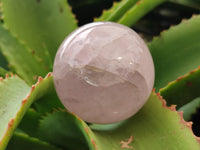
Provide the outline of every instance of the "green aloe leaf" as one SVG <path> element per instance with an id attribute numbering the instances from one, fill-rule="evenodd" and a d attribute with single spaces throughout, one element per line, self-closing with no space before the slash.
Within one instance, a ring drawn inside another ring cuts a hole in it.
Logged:
<path id="1" fill-rule="evenodd" d="M 191 120 L 191 116 L 197 112 L 197 110 L 200 106 L 200 97 L 196 98 L 190 102 L 191 103 L 186 104 L 179 109 L 179 111 L 183 111 L 184 112 L 183 115 L 184 119 L 187 121 Z"/>
<path id="2" fill-rule="evenodd" d="M 12 133 L 16 127 L 19 121 L 22 117 L 25 112 L 25 110 L 30 104 L 30 102 L 25 100 L 27 99 L 26 98 L 31 89 L 24 81 L 17 77 L 13 76 L 9 78 L 7 78 L 5 79 L 0 81 L 0 120 L 1 124 L 0 129 L 0 150 L 4 150 L 8 142 L 12 135 Z"/>
<path id="3" fill-rule="evenodd" d="M 70 9 L 66 1 L 67 0 L 25 0 L 27 1 L 21 0 L 2 0 L 2 9 L 4 17 L 4 21 L 7 27 L 22 40 L 26 42 L 29 47 L 33 50 L 36 55 L 44 61 L 47 67 L 52 67 L 52 62 L 59 46 L 66 36 L 74 30 L 77 26 L 75 18 L 72 14 Z M 50 52 L 50 57 L 49 55 Z"/>
<path id="4" fill-rule="evenodd" d="M 154 61 L 155 69 L 155 84 L 156 90 L 158 90 L 163 87 L 167 85 L 170 81 L 172 81 L 194 69 L 198 67 L 200 63 L 200 59 L 196 59 L 200 56 L 200 50 L 199 52 L 200 47 L 199 40 L 200 30 L 199 25 L 200 27 L 200 16 L 193 16 L 190 20 L 186 20 L 174 27 L 172 27 L 168 30 L 164 32 L 158 37 L 156 38 L 148 45 L 152 55 Z"/>
<path id="5" fill-rule="evenodd" d="M 168 85 L 160 90 L 160 94 L 164 97 L 163 98 L 167 100 L 168 104 L 176 104 L 178 107 L 179 108 L 184 105 L 188 103 L 194 99 L 198 97 L 200 97 L 199 88 L 200 90 L 200 79 L 199 81 L 200 75 L 200 69 L 198 69 L 193 71 L 192 71 L 184 76 L 180 77 L 174 81 L 169 83 Z"/>
<path id="6" fill-rule="evenodd" d="M 155 1 L 149 0 L 123 0 L 119 2 L 114 4 L 109 10 L 103 12 L 103 14 L 98 18 L 94 20 L 97 21 L 114 21 L 125 25 L 130 27 L 134 24 L 145 15 L 159 5 L 163 3 L 168 0 L 153 0 Z"/>
<path id="7" fill-rule="evenodd" d="M 28 48 L 8 31 L 1 23 L 0 25 L 0 45 L 1 49 L 0 49 L 5 57 L 6 57 L 10 64 L 9 65 L 14 68 L 17 73 L 30 84 L 35 83 L 35 82 L 37 79 L 37 75 L 40 75 L 44 77 L 47 73 L 47 70 L 44 65 L 42 65 L 41 61 L 33 54 L 32 53 L 30 49 Z"/>
<path id="8" fill-rule="evenodd" d="M 99 148 L 108 150 L 112 148 L 117 150 L 123 148 L 127 148 L 138 150 L 155 150 L 160 149 L 167 148 L 171 150 L 179 149 L 186 150 L 190 149 L 197 150 L 200 148 L 200 146 L 196 138 L 193 134 L 191 130 L 191 124 L 184 122 L 183 118 L 179 113 L 175 111 L 175 107 L 174 106 L 167 108 L 164 101 L 153 92 L 148 101 L 145 105 L 136 115 L 129 119 L 116 125 L 114 129 L 108 129 L 111 127 L 106 128 L 106 126 L 98 125 L 92 125 L 91 128 L 93 129 L 96 139 L 96 144 Z"/>
<path id="9" fill-rule="evenodd" d="M 89 129 L 84 121 L 83 121 L 75 115 L 63 110 L 59 110 L 61 111 L 55 111 L 51 114 L 49 114 L 41 120 L 40 125 L 39 136 L 41 139 L 49 142 L 64 148 L 66 149 L 76 150 L 74 149 L 83 150 L 94 149 L 94 147 L 91 142 L 90 136 L 86 132 L 88 128 L 89 131 Z M 89 143 L 87 146 L 87 142 Z"/>
<path id="10" fill-rule="evenodd" d="M 191 127 L 191 123 L 183 121 L 182 114 L 175 111 L 175 106 L 167 107 L 165 101 L 158 96 L 154 93 L 152 93 L 144 107 L 135 115 L 129 119 L 119 123 L 107 125 L 96 125 L 94 124 L 90 125 L 90 128 L 79 118 L 73 114 L 67 112 L 61 111 L 54 112 L 53 114 L 48 114 L 41 122 L 40 133 L 42 139 L 52 143 L 66 148 L 77 149 L 81 149 L 78 145 L 82 145 L 82 149 L 85 150 L 83 144 L 87 144 L 90 150 L 96 150 L 119 150 L 123 149 L 146 150 L 146 149 L 151 150 L 163 149 L 163 147 L 173 150 L 179 149 L 184 150 L 199 150 L 200 146 L 198 142 L 200 139 L 194 136 Z"/>
<path id="11" fill-rule="evenodd" d="M 115 2 L 113 5 L 109 10 L 103 12 L 103 13 L 100 17 L 95 19 L 95 21 L 111 21 L 115 22 L 119 20 L 119 18 L 121 18 L 124 13 L 130 9 L 138 0 L 121 0 L 123 1 Z"/>
<path id="12" fill-rule="evenodd" d="M 39 128 L 39 120 L 40 120 L 42 116 L 43 115 L 32 108 L 31 108 L 29 109 L 28 110 L 24 116 L 18 127 L 18 129 L 19 129 L 27 134 L 32 137 L 37 137 Z"/>
<path id="13" fill-rule="evenodd" d="M 118 23 L 123 24 L 130 27 L 134 24 L 145 15 L 159 5 L 167 1 L 168 0 L 140 0 L 135 4 L 137 5 L 135 5 L 130 9 L 119 19 Z"/>
<path id="14" fill-rule="evenodd" d="M 0 129 L 0 150 L 4 150 L 14 131 L 19 124 L 23 117 L 26 112 L 30 106 L 35 100 L 39 99 L 47 93 L 49 84 L 52 84 L 51 79 L 51 74 L 48 74 L 46 78 L 44 79 L 38 78 L 40 79 L 36 84 L 31 87 L 30 87 L 22 80 L 18 77 L 16 76 L 8 77 L 5 79 L 0 81 L 0 120 L 1 124 Z"/>
<path id="15" fill-rule="evenodd" d="M 25 134 L 21 133 L 14 133 L 14 134 L 9 143 L 6 149 L 7 150 L 63 150 L 59 148 L 56 148 L 55 146 L 51 145 L 50 144 L 40 140 L 39 139 L 30 137 Z"/>
<path id="16" fill-rule="evenodd" d="M 199 91 L 200 87 L 200 80 L 199 82 L 200 74 L 200 68 L 199 68 L 195 70 L 194 70 L 187 74 L 181 77 L 180 77 L 174 81 L 169 83 L 168 85 L 160 90 L 160 93 L 163 97 L 168 103 L 169 104 L 176 104 L 180 111 L 184 111 L 184 118 L 187 120 L 191 119 L 191 116 L 195 113 L 197 108 L 200 106 L 199 99 L 200 95 Z"/>
<path id="17" fill-rule="evenodd" d="M 62 108 L 60 109 L 65 108 L 59 99 L 55 90 L 54 84 L 53 82 L 53 78 L 51 75 L 48 80 L 49 84 L 50 85 L 46 86 L 46 91 L 47 91 L 45 95 L 40 99 L 33 104 L 33 106 L 36 110 L 38 112 L 43 114 L 47 112 L 49 112 L 56 108 L 56 109 L 60 108 Z"/>

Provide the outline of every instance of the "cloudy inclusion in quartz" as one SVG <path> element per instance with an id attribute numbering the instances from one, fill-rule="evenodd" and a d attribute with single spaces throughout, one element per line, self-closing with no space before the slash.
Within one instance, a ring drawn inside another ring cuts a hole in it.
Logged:
<path id="1" fill-rule="evenodd" d="M 128 118 L 137 112 L 145 103 L 152 90 L 154 79 L 154 67 L 152 58 L 147 47 L 144 42 L 132 29 L 116 23 L 106 22 L 98 22 L 86 25 L 76 30 L 64 40 L 57 53 L 54 64 L 54 81 L 57 93 L 64 106 L 70 111 L 76 114 L 84 120 L 93 123 L 98 123 L 102 124 L 118 122 Z"/>

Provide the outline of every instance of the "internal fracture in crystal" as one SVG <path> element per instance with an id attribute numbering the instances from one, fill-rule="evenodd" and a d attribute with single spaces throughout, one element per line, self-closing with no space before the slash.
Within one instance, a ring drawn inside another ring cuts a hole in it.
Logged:
<path id="1" fill-rule="evenodd" d="M 54 81 L 57 93 L 64 106 L 70 111 L 74 113 L 87 122 L 105 124 L 118 122 L 128 118 L 136 113 L 145 103 L 152 90 L 154 82 L 154 67 L 151 55 L 144 41 L 131 29 L 125 26 L 116 23 L 108 22 L 96 22 L 81 27 L 69 35 L 63 42 L 58 51 L 55 59 L 53 71 L 54 77 Z"/>

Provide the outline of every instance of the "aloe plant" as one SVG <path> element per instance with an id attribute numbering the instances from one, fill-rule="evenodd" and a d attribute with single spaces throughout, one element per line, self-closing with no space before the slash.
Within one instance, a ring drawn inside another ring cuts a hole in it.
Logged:
<path id="1" fill-rule="evenodd" d="M 161 149 L 178 150 L 200 150 L 200 144 L 199 131 L 194 134 L 194 128 L 191 121 L 199 122 L 198 117 L 194 118 L 195 114 L 197 116 L 200 103 L 200 83 L 199 79 L 200 75 L 200 46 L 199 42 L 200 28 L 200 15 L 195 15 L 171 27 L 152 39 L 143 34 L 144 39 L 149 39 L 147 43 L 154 60 L 155 70 L 155 88 L 144 107 L 135 115 L 128 119 L 118 123 L 105 125 L 89 124 L 85 122 L 74 114 L 67 111 L 61 103 L 55 91 L 53 82 L 52 65 L 57 49 L 66 36 L 78 27 L 78 22 L 71 11 L 83 6 L 91 5 L 90 0 L 80 1 L 70 1 L 71 7 L 66 0 L 0 0 L 0 91 L 0 150 L 24 150 L 28 149 L 33 150 L 117 150 L 125 149 L 144 150 L 157 150 Z M 163 7 L 178 5 L 199 12 L 200 6 L 200 2 L 193 0 L 122 0 L 114 3 L 110 9 L 104 10 L 100 17 L 96 17 L 93 21 L 111 21 L 120 23 L 133 28 L 142 25 L 142 19 L 148 25 L 153 23 L 149 20 L 145 20 L 144 16 L 150 13 L 162 4 Z M 101 0 L 96 0 L 91 3 L 97 7 Z M 200 124 L 195 124 L 195 126 L 200 126 Z M 152 30 L 149 28 L 145 27 L 145 29 Z"/>

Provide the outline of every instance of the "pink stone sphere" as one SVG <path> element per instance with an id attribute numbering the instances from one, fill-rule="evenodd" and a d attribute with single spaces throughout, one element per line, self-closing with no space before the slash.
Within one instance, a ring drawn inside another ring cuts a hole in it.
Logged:
<path id="1" fill-rule="evenodd" d="M 138 35 L 138 34 L 128 27 L 116 23 L 108 22 L 97 22 L 85 25 L 79 28 L 68 36 L 63 42 L 59 48 L 56 55 L 53 70 L 55 87 L 58 95 L 62 103 L 69 111 L 74 113 L 87 122 L 101 124 L 115 123 L 126 119 L 130 117 L 140 110 L 147 100 L 152 90 L 154 82 L 154 64 L 150 53 L 145 43 Z"/>

